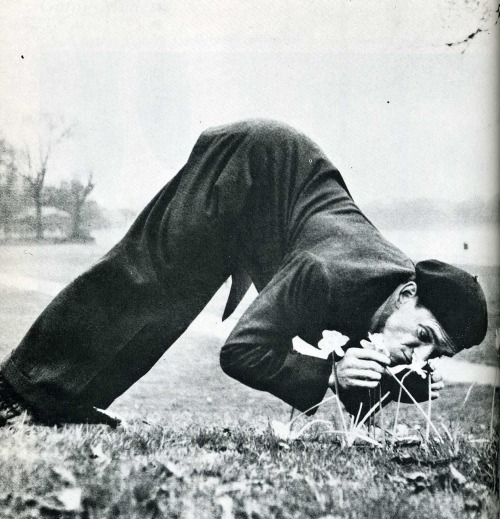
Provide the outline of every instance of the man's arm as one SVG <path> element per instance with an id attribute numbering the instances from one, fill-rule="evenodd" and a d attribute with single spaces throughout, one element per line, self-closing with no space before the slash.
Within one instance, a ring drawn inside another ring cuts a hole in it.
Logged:
<path id="1" fill-rule="evenodd" d="M 310 253 L 301 253 L 286 263 L 260 294 L 241 318 L 222 349 L 220 361 L 223 371 L 230 376 L 255 389 L 267 391 L 302 411 L 318 403 L 322 400 L 327 389 L 332 366 L 330 358 L 326 360 L 300 354 L 292 350 L 292 338 L 297 335 L 314 344 L 310 337 L 319 337 L 327 325 L 330 302 L 330 292 L 329 273 L 320 260 Z"/>

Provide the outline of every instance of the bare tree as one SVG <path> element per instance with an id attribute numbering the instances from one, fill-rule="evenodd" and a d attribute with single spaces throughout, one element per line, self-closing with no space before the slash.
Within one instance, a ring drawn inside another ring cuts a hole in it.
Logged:
<path id="1" fill-rule="evenodd" d="M 42 210 L 44 203 L 44 189 L 48 165 L 54 150 L 63 140 L 70 137 L 73 132 L 74 125 L 65 126 L 61 123 L 55 123 L 52 119 L 47 117 L 47 135 L 43 140 L 39 135 L 38 144 L 38 157 L 36 160 L 30 147 L 26 145 L 23 153 L 25 165 L 25 171 L 23 174 L 27 187 L 28 194 L 35 206 L 35 235 L 37 239 L 43 239 L 43 227 Z"/>
<path id="2" fill-rule="evenodd" d="M 11 233 L 11 226 L 13 218 L 17 212 L 21 209 L 22 202 L 18 188 L 18 180 L 19 180 L 16 162 L 15 151 L 13 147 L 4 139 L 0 137 L 0 227 L 3 227 L 4 237 L 9 237 Z"/>
<path id="3" fill-rule="evenodd" d="M 489 33 L 500 20 L 500 3 L 496 3 L 489 0 L 476 0 L 472 1 L 466 0 L 449 0 L 447 14 L 452 17 L 462 15 L 476 21 L 474 29 L 468 34 L 455 41 L 445 43 L 449 47 L 462 47 L 463 54 L 472 40 L 482 33 Z M 449 18 L 446 22 L 450 24 Z"/>
<path id="4" fill-rule="evenodd" d="M 85 216 L 84 211 L 89 194 L 91 193 L 95 186 L 92 180 L 92 171 L 89 175 L 86 185 L 77 180 L 73 180 L 70 182 L 62 181 L 59 187 L 47 186 L 46 195 L 45 200 L 47 204 L 57 208 L 69 214 L 71 218 L 70 229 L 68 233 L 68 238 L 72 240 L 81 240 L 89 238 L 88 232 L 83 229 Z"/>
<path id="5" fill-rule="evenodd" d="M 71 211 L 72 221 L 72 228 L 69 238 L 78 240 L 84 237 L 81 227 L 82 219 L 82 210 L 88 196 L 96 185 L 92 181 L 92 173 L 90 173 L 86 186 L 78 181 L 72 181 L 70 188 L 73 202 Z"/>

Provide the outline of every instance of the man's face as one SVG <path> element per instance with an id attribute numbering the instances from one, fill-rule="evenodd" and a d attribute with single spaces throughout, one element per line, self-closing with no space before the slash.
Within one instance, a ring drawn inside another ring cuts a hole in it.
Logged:
<path id="1" fill-rule="evenodd" d="M 440 343 L 435 332 L 437 323 L 431 312 L 425 308 L 417 306 L 417 297 L 412 297 L 396 308 L 386 321 L 381 331 L 384 337 L 385 345 L 388 350 L 392 365 L 411 364 L 413 351 L 419 360 L 426 360 L 444 355 L 450 355 L 454 353 Z"/>

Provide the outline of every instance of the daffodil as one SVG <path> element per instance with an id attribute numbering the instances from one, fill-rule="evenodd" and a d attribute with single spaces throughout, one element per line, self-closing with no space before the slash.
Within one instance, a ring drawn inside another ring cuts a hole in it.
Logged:
<path id="1" fill-rule="evenodd" d="M 322 335 L 323 337 L 319 342 L 317 348 L 307 343 L 298 336 L 294 337 L 292 341 L 294 350 L 304 355 L 313 356 L 318 358 L 327 359 L 329 355 L 333 352 L 339 357 L 343 357 L 345 353 L 342 348 L 349 341 L 349 337 L 346 336 L 335 330 L 325 330 Z"/>
<path id="2" fill-rule="evenodd" d="M 349 341 L 349 337 L 346 336 L 339 332 L 335 330 L 325 330 L 321 333 L 323 338 L 319 341 L 318 345 L 319 349 L 328 354 L 334 352 L 338 357 L 343 357 L 345 353 L 342 348 Z"/>
<path id="3" fill-rule="evenodd" d="M 360 344 L 363 348 L 377 351 L 386 355 L 389 356 L 389 353 L 385 345 L 385 341 L 383 335 L 379 333 L 372 334 L 368 332 L 368 340 L 360 340 Z"/>
<path id="4" fill-rule="evenodd" d="M 427 364 L 427 360 L 419 360 L 414 351 L 412 354 L 412 362 L 409 366 L 410 370 L 416 373 L 420 376 L 425 379 L 427 377 L 427 373 L 423 370 L 423 367 Z"/>

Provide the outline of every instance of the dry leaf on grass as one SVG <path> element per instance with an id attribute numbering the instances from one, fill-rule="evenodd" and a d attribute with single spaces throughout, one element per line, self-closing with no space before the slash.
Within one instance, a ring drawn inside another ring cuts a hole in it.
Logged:
<path id="1" fill-rule="evenodd" d="M 452 481 L 456 482 L 458 485 L 462 485 L 466 483 L 467 482 L 467 478 L 457 470 L 454 466 L 450 464 L 449 468 Z"/>
<path id="2" fill-rule="evenodd" d="M 218 505 L 221 507 L 221 519 L 234 519 L 233 506 L 233 500 L 227 495 L 221 495 L 217 500 Z"/>
<path id="3" fill-rule="evenodd" d="M 69 470 L 62 466 L 52 467 L 52 472 L 63 485 L 68 486 L 76 486 L 76 480 L 73 474 Z"/>
<path id="4" fill-rule="evenodd" d="M 72 488 L 66 488 L 62 490 L 56 495 L 56 499 L 60 502 L 63 507 L 65 511 L 80 511 L 81 507 L 82 489 L 77 487 Z"/>
<path id="5" fill-rule="evenodd" d="M 286 441 L 293 439 L 290 424 L 285 424 L 274 419 L 271 423 L 271 428 L 273 433 L 279 440 Z"/>
<path id="6" fill-rule="evenodd" d="M 91 445 L 90 448 L 91 452 L 91 456 L 90 457 L 102 463 L 109 463 L 112 459 L 104 453 L 103 450 L 101 443 L 96 445 Z"/>
<path id="7" fill-rule="evenodd" d="M 58 492 L 48 496 L 48 501 L 41 505 L 40 510 L 43 513 L 56 513 L 60 514 L 69 513 L 78 513 L 82 511 L 82 489 L 77 487 L 72 487 L 70 488 L 64 488 Z"/>

